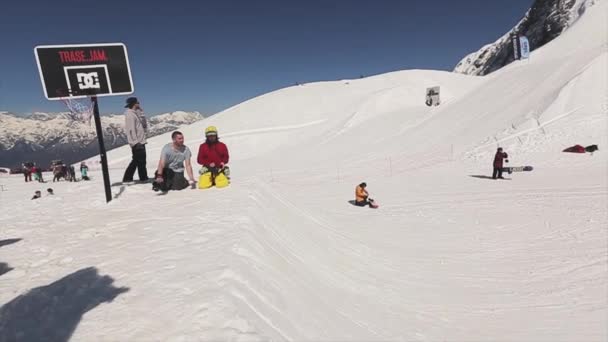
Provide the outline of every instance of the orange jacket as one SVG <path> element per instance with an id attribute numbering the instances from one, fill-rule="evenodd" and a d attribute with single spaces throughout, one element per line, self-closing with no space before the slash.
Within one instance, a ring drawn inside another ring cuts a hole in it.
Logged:
<path id="1" fill-rule="evenodd" d="M 357 202 L 361 202 L 366 200 L 368 196 L 368 192 L 363 188 L 361 186 L 357 186 L 355 192 L 356 200 Z"/>

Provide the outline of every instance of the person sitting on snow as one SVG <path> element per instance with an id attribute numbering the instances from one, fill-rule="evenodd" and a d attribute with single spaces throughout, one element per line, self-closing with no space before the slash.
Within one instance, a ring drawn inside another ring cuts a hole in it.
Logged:
<path id="1" fill-rule="evenodd" d="M 364 181 L 356 187 L 355 193 L 356 197 L 355 201 L 355 205 L 363 207 L 369 205 L 372 209 L 375 205 L 373 199 L 370 199 L 368 193 L 366 189 L 367 185 Z"/>
<path id="2" fill-rule="evenodd" d="M 205 129 L 206 142 L 200 145 L 197 158 L 198 164 L 203 166 L 199 172 L 200 176 L 209 173 L 213 178 L 222 172 L 228 179 L 230 173 L 227 165 L 229 161 L 229 152 L 227 147 L 224 143 L 219 141 L 217 128 L 213 126 L 210 126 Z"/>
<path id="3" fill-rule="evenodd" d="M 184 137 L 181 132 L 176 131 L 172 133 L 172 142 L 163 147 L 157 170 L 155 174 L 155 180 L 153 184 L 153 190 L 157 191 L 182 190 L 186 188 L 190 185 L 193 186 L 195 182 L 194 180 L 191 162 L 191 152 L 189 148 L 184 145 Z M 187 172 L 189 177 L 189 182 L 184 178 L 184 168 Z"/>
<path id="4" fill-rule="evenodd" d="M 47 191 L 47 196 L 54 195 L 54 192 L 52 188 L 48 188 Z"/>
<path id="5" fill-rule="evenodd" d="M 31 199 L 33 200 L 41 198 L 41 191 L 35 191 L 35 193 L 33 197 Z"/>
<path id="6" fill-rule="evenodd" d="M 505 179 L 502 177 L 503 167 L 503 159 L 509 158 L 506 152 L 503 152 L 503 148 L 499 147 L 495 155 L 493 165 L 493 174 L 492 178 L 495 179 Z M 508 160 L 505 161 L 508 162 Z"/>

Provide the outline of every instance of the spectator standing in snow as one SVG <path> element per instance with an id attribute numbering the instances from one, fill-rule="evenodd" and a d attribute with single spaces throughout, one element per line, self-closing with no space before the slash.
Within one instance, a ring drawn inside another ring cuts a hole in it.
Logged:
<path id="1" fill-rule="evenodd" d="M 125 112 L 125 131 L 129 145 L 131 146 L 132 152 L 132 160 L 125 171 L 123 178 L 123 183 L 128 183 L 133 182 L 133 177 L 136 170 L 138 171 L 139 179 L 140 181 L 144 182 L 148 180 L 146 165 L 146 135 L 148 130 L 147 121 L 144 113 L 137 98 L 131 97 L 127 99 L 125 108 L 127 108 Z"/>
<path id="2" fill-rule="evenodd" d="M 43 183 L 44 183 L 44 181 L 42 173 L 42 169 L 41 167 L 37 167 L 36 169 L 36 173 L 38 181 L 38 182 Z"/>
<path id="3" fill-rule="evenodd" d="M 499 147 L 495 155 L 493 165 L 493 174 L 492 178 L 495 179 L 504 179 L 502 175 L 503 163 L 503 159 L 509 158 L 506 152 L 503 152 L 503 148 Z M 508 160 L 505 161 L 508 162 Z"/>
<path id="4" fill-rule="evenodd" d="M 72 177 L 72 181 L 76 182 L 76 176 L 75 169 L 73 165 L 71 165 L 70 168 L 70 172 Z"/>
<path id="5" fill-rule="evenodd" d="M 29 182 L 32 181 L 32 170 L 30 166 L 25 163 L 21 165 L 23 166 L 22 167 L 25 179 L 25 182 Z"/>
<path id="6" fill-rule="evenodd" d="M 63 165 L 59 164 L 57 164 L 53 166 L 53 173 L 54 179 L 53 177 L 53 182 L 59 181 L 62 175 Z"/>
<path id="7" fill-rule="evenodd" d="M 34 181 L 39 181 L 38 170 L 40 169 L 34 164 L 35 165 L 31 166 L 29 174 L 30 174 L 30 178 L 29 181 L 32 181 L 32 174 L 33 176 Z"/>
<path id="8" fill-rule="evenodd" d="M 82 162 L 80 166 L 80 169 L 82 180 L 88 181 L 89 180 L 88 173 L 88 167 L 85 162 Z"/>

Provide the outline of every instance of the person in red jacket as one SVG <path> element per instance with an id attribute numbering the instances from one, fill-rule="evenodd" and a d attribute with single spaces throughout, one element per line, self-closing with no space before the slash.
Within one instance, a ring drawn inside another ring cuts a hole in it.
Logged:
<path id="1" fill-rule="evenodd" d="M 495 179 L 504 179 L 502 176 L 503 163 L 503 159 L 509 158 L 506 152 L 503 152 L 503 148 L 499 147 L 495 155 L 493 165 L 493 174 L 492 178 Z M 505 161 L 508 162 L 508 160 Z"/>
<path id="2" fill-rule="evenodd" d="M 206 142 L 200 145 L 197 158 L 198 164 L 202 165 L 202 169 L 198 173 L 203 174 L 211 171 L 214 173 L 223 172 L 229 178 L 229 170 L 227 165 L 229 161 L 229 154 L 227 146 L 223 143 L 219 141 L 217 128 L 213 126 L 210 126 L 205 129 Z"/>

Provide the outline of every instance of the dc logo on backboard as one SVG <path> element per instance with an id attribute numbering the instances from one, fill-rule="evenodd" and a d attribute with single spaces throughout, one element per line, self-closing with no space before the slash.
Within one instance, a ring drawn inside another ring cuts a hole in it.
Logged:
<path id="1" fill-rule="evenodd" d="M 109 83 L 109 76 L 107 66 L 103 65 L 90 65 L 88 66 L 70 66 L 64 67 L 64 71 L 66 79 L 66 83 L 72 95 L 93 95 L 99 93 L 111 93 L 112 89 Z"/>
<path id="2" fill-rule="evenodd" d="M 92 72 L 88 73 L 77 73 L 76 76 L 78 83 L 78 85 L 81 90 L 88 89 L 100 89 L 101 85 L 99 81 L 99 76 L 97 72 Z"/>

